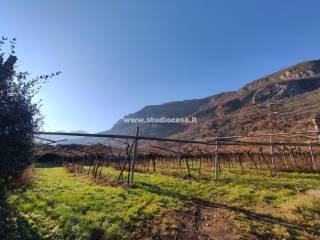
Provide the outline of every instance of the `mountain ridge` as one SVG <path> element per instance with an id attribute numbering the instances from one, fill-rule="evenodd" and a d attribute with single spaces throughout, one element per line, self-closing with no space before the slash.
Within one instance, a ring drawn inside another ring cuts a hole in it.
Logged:
<path id="1" fill-rule="evenodd" d="M 254 131 L 268 131 L 268 105 L 271 102 L 280 102 L 281 120 L 288 130 L 298 128 L 320 111 L 317 103 L 320 99 L 320 93 L 318 94 L 320 87 L 320 60 L 311 60 L 302 62 L 282 69 L 266 76 L 255 80 L 245 85 L 237 91 L 232 91 L 224 92 L 207 97 L 198 99 L 168 102 L 160 105 L 148 105 L 136 112 L 124 116 L 124 118 L 146 118 L 151 117 L 184 118 L 195 117 L 199 120 L 194 124 L 169 123 L 163 124 L 158 123 L 148 124 L 126 123 L 122 120 L 117 121 L 110 130 L 101 132 L 101 133 L 134 135 L 136 126 L 140 125 L 140 134 L 146 136 L 169 137 L 204 138 L 219 135 L 242 134 Z M 73 143 L 83 143 L 88 144 L 102 142 L 98 139 L 76 139 Z"/>

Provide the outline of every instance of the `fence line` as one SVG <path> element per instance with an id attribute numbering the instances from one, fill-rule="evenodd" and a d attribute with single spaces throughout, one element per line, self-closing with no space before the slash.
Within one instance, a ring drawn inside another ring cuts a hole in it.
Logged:
<path id="1" fill-rule="evenodd" d="M 142 167 L 144 170 L 152 164 L 153 172 L 156 172 L 156 165 L 163 164 L 166 166 L 177 164 L 180 177 L 182 177 L 183 171 L 182 163 L 184 163 L 187 171 L 185 178 L 194 178 L 193 171 L 196 167 L 199 177 L 205 169 L 211 171 L 211 175 L 213 180 L 217 181 L 222 168 L 230 169 L 239 167 L 243 174 L 247 168 L 255 169 L 257 172 L 264 171 L 265 168 L 270 171 L 272 176 L 275 176 L 277 171 L 295 169 L 299 171 L 311 171 L 317 173 L 318 168 L 316 159 L 320 152 L 315 151 L 316 147 L 320 147 L 320 143 L 310 142 L 310 140 L 298 142 L 277 142 L 272 139 L 270 134 L 260 134 L 259 136 L 267 136 L 273 141 L 254 141 L 234 140 L 234 138 L 247 137 L 249 136 L 236 136 L 217 137 L 212 139 L 200 140 L 181 139 L 150 137 L 139 135 L 139 128 L 137 127 L 136 135 L 93 134 L 83 133 L 45 132 L 34 132 L 35 136 L 50 143 L 59 143 L 59 141 L 54 141 L 38 136 L 41 135 L 48 135 L 71 136 L 102 138 L 121 139 L 127 139 L 124 157 L 121 150 L 118 157 L 113 156 L 111 144 L 108 155 L 105 153 L 104 157 L 96 153 L 89 153 L 70 149 L 71 155 L 66 157 L 69 168 L 82 173 L 86 163 L 89 167 L 87 172 L 96 178 L 100 176 L 103 166 L 113 166 L 121 171 L 118 180 L 123 179 L 125 169 L 128 174 L 127 182 L 131 187 L 134 183 L 134 173 L 137 167 Z M 139 141 L 146 141 L 173 142 L 179 144 L 179 149 L 175 150 L 149 144 L 149 152 L 144 149 L 137 150 Z M 240 146 L 251 146 L 260 147 L 259 151 L 254 152 L 247 149 L 240 151 Z M 236 146 L 238 150 L 234 153 L 226 151 L 226 146 Z M 305 136 L 316 135 L 320 132 L 305 132 Z M 268 153 L 263 152 L 263 147 L 271 147 Z M 197 148 L 191 145 L 203 145 L 208 149 L 202 149 L 198 146 Z M 150 149 L 156 149 L 165 153 L 154 152 Z M 298 133 L 288 133 L 287 136 L 294 136 Z M 188 145 L 181 151 L 182 144 Z M 302 152 L 301 147 L 306 149 Z M 129 140 L 133 140 L 130 145 Z M 291 149 L 285 147 L 295 147 Z"/>
<path id="2" fill-rule="evenodd" d="M 181 139 L 165 138 L 154 137 L 140 136 L 126 135 L 104 134 L 98 134 L 78 133 L 74 133 L 52 132 L 36 132 L 33 134 L 40 135 L 47 135 L 70 136 L 88 137 L 103 138 L 108 138 L 129 139 L 134 140 L 136 139 L 141 140 L 145 140 L 165 142 L 172 142 L 181 143 L 194 144 L 215 145 L 215 141 L 219 141 L 219 145 L 227 145 L 231 146 L 236 145 L 242 145 L 265 146 L 270 146 L 274 145 L 283 146 L 295 146 L 308 147 L 310 144 L 307 142 L 272 142 L 274 143 L 268 142 L 258 142 L 242 141 L 228 140 L 228 138 L 235 138 L 233 137 L 218 137 L 204 141 L 196 140 Z M 320 143 L 311 143 L 311 146 L 320 146 Z M 250 135 L 238 136 L 236 138 L 246 137 L 250 137 Z M 320 132 L 311 131 L 315 134 Z M 269 135 L 259 135 L 262 136 L 271 136 Z"/>

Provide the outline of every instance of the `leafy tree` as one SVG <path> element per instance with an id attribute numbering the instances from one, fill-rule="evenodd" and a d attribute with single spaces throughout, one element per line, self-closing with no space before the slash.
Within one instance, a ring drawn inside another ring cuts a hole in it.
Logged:
<path id="1" fill-rule="evenodd" d="M 53 74 L 40 76 L 35 78 L 31 78 L 29 72 L 17 72 L 16 67 L 17 58 L 15 55 L 15 39 L 10 41 L 10 46 L 11 50 L 9 54 L 5 54 L 6 51 L 2 48 L 7 46 L 7 39 L 2 37 L 0 44 L 0 181 L 7 182 L 11 179 L 19 177 L 27 166 L 31 164 L 34 156 L 35 143 L 33 133 L 38 130 L 42 122 L 42 118 L 39 109 L 39 103 L 34 103 L 32 100 L 39 89 L 41 84 L 47 79 L 59 74 L 60 72 Z"/>

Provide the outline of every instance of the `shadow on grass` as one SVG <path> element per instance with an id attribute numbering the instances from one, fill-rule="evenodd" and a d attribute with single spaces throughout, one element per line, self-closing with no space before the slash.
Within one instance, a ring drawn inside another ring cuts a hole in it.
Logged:
<path id="1" fill-rule="evenodd" d="M 188 202 L 209 208 L 214 208 L 225 209 L 236 213 L 245 215 L 248 220 L 257 222 L 261 222 L 280 225 L 288 229 L 293 233 L 302 232 L 304 231 L 311 235 L 319 235 L 319 231 L 315 228 L 317 227 L 311 225 L 293 222 L 279 217 L 275 217 L 271 215 L 265 214 L 256 213 L 256 212 L 239 207 L 228 205 L 226 204 L 207 201 L 196 197 L 183 195 L 183 194 L 170 190 L 163 189 L 157 186 L 151 184 L 145 183 L 139 183 L 138 187 L 155 194 L 164 196 L 169 197 L 177 198 L 184 202 Z"/>
<path id="2" fill-rule="evenodd" d="M 28 220 L 23 217 L 18 211 L 8 204 L 5 191 L 6 190 L 2 189 L 0 191 L 0 239 L 6 240 L 19 239 L 32 239 L 36 240 L 41 239 L 40 235 L 35 231 L 29 223 Z"/>
<path id="3" fill-rule="evenodd" d="M 309 173 L 300 173 L 294 172 L 292 173 L 281 173 L 280 172 L 279 177 L 283 178 L 294 179 L 313 180 L 315 180 L 319 181 L 320 179 L 320 178 L 319 174 Z"/>

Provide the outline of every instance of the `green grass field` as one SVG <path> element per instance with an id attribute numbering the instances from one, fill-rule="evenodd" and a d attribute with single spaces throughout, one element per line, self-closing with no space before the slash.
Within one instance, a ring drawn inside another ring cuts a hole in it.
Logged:
<path id="1" fill-rule="evenodd" d="M 161 175 L 135 173 L 135 180 L 136 186 L 132 188 L 121 186 L 112 186 L 96 183 L 86 176 L 77 176 L 66 171 L 63 167 L 49 164 L 39 164 L 33 167 L 35 178 L 33 184 L 23 189 L 12 191 L 8 197 L 8 205 L 19 214 L 19 219 L 12 219 L 17 224 L 24 224 L 20 231 L 24 239 L 171 239 L 190 235 L 193 230 L 198 234 L 209 233 L 227 235 L 232 225 L 233 238 L 244 239 L 319 239 L 320 233 L 320 175 L 312 174 L 282 173 L 275 177 L 262 174 L 256 174 L 222 173 L 220 180 L 216 183 L 206 180 L 187 180 Z M 118 172 L 110 168 L 103 168 L 103 176 L 110 179 L 116 179 Z M 216 216 L 214 221 L 209 219 L 207 224 L 205 218 L 197 218 L 195 209 L 206 210 L 206 216 Z M 201 228 L 192 228 L 190 221 L 199 220 Z"/>

